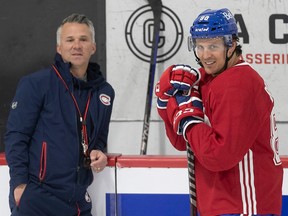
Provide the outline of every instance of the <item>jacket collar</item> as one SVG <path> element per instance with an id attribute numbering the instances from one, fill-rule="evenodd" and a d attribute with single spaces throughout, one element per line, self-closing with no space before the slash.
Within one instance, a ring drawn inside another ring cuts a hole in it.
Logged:
<path id="1" fill-rule="evenodd" d="M 62 56 L 58 53 L 57 52 L 54 59 L 55 61 L 55 65 L 57 68 L 60 74 L 65 81 L 69 87 L 69 88 L 73 86 L 76 82 L 84 88 L 92 88 L 94 89 L 105 83 L 105 80 L 100 70 L 100 66 L 96 63 L 90 62 L 87 69 L 87 82 L 82 81 L 77 79 L 73 77 L 70 71 L 71 63 L 66 63 L 63 61 Z"/>

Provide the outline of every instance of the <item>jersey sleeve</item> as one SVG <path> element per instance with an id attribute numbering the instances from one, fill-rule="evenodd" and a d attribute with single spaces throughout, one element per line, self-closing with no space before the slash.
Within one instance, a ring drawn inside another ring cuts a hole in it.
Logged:
<path id="1" fill-rule="evenodd" d="M 183 137 L 182 135 L 177 135 L 173 129 L 173 127 L 170 123 L 166 122 L 164 122 L 165 124 L 165 128 L 166 134 L 170 142 L 174 147 L 176 149 L 180 151 L 185 151 L 186 149 L 186 142 Z"/>

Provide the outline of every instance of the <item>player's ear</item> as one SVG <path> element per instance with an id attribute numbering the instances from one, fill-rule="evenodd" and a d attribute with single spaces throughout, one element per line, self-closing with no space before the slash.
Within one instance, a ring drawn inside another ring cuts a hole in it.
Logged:
<path id="1" fill-rule="evenodd" d="M 93 43 L 91 51 L 91 55 L 93 55 L 96 51 L 96 43 Z"/>
<path id="2" fill-rule="evenodd" d="M 61 53 L 61 49 L 59 45 L 56 45 L 56 50 L 60 55 Z"/>
<path id="3" fill-rule="evenodd" d="M 228 50 L 228 56 L 230 57 L 232 55 L 236 48 L 237 44 L 237 42 L 235 41 L 233 41 L 232 45 Z"/>

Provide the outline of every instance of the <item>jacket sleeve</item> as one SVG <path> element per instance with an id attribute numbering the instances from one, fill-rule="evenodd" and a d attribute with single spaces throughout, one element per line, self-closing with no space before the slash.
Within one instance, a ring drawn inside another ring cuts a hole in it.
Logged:
<path id="1" fill-rule="evenodd" d="M 97 137 L 96 142 L 93 149 L 100 150 L 103 152 L 107 152 L 107 145 L 109 130 L 109 126 L 110 124 L 112 111 L 115 94 L 114 89 L 108 83 L 108 87 L 105 88 L 107 89 L 104 89 L 105 94 L 109 95 L 110 97 L 109 105 L 107 106 L 104 112 L 104 115 L 102 119 L 102 122 L 100 123 L 101 127 L 99 134 Z"/>
<path id="2" fill-rule="evenodd" d="M 41 107 L 41 99 L 39 96 L 39 88 L 37 88 L 37 82 L 33 82 L 27 77 L 23 77 L 20 81 L 17 88 L 16 93 L 11 104 L 10 112 L 8 118 L 6 132 L 4 138 L 5 146 L 5 150 L 7 162 L 10 169 L 10 185 L 12 189 L 13 189 L 20 184 L 24 183 L 28 183 L 28 172 L 29 156 L 28 149 L 30 148 L 29 143 L 32 138 L 33 134 L 35 128 Z"/>
<path id="3" fill-rule="evenodd" d="M 187 138 L 195 155 L 201 164 L 209 170 L 214 171 L 222 171 L 230 169 L 240 162 L 254 143 L 264 122 L 269 120 L 269 115 L 264 115 L 270 112 L 273 105 L 268 95 L 264 93 L 264 87 L 257 84 L 257 88 L 252 88 L 255 83 L 245 88 L 241 88 L 238 86 L 229 85 L 225 87 L 225 91 L 219 91 L 216 89 L 212 89 L 207 97 L 208 98 L 210 106 L 208 111 L 205 107 L 205 112 L 209 112 L 213 109 L 213 114 L 210 119 L 210 124 L 201 123 L 192 127 L 190 127 L 186 133 Z"/>

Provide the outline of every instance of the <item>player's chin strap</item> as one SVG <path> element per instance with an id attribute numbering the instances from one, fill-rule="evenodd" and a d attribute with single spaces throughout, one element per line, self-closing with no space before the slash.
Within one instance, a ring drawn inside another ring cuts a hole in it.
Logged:
<path id="1" fill-rule="evenodd" d="M 203 65 L 197 55 L 195 49 L 193 50 L 196 62 L 203 68 Z"/>
<path id="2" fill-rule="evenodd" d="M 230 48 L 226 49 L 226 56 L 225 63 L 222 69 L 221 69 L 217 72 L 213 74 L 213 76 L 217 76 L 218 75 L 227 69 L 228 63 L 234 54 L 236 50 L 236 47 L 230 56 L 229 58 L 228 55 L 228 51 L 229 49 Z"/>
<path id="3" fill-rule="evenodd" d="M 225 64 L 222 71 L 226 70 L 227 68 L 228 63 L 236 51 L 236 48 L 235 48 L 229 58 L 228 55 L 228 51 L 229 49 L 226 50 L 226 57 Z"/>

